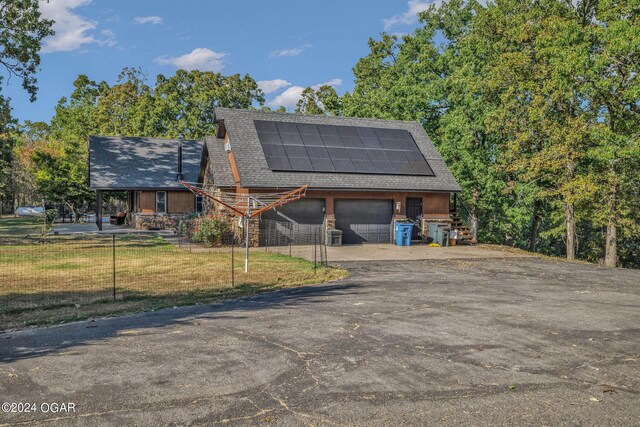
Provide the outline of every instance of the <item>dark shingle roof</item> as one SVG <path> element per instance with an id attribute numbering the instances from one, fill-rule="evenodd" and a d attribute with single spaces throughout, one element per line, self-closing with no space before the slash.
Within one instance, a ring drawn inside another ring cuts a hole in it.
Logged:
<path id="1" fill-rule="evenodd" d="M 224 149 L 224 145 L 223 141 L 213 136 L 206 136 L 206 146 L 208 155 L 212 166 L 211 171 L 213 176 L 214 184 L 219 187 L 234 187 L 235 183 L 232 170 L 231 170 L 228 153 Z"/>
<path id="2" fill-rule="evenodd" d="M 147 189 L 185 189 L 176 179 L 178 165 L 178 145 L 182 141 L 183 149 L 182 169 L 185 182 L 193 182 L 197 181 L 203 149 L 203 142 L 194 140 L 165 139 L 153 138 L 120 137 L 89 136 L 89 168 L 90 188 L 104 190 Z"/>
<path id="3" fill-rule="evenodd" d="M 423 128 L 418 122 L 396 121 L 356 118 L 319 116 L 219 108 L 216 111 L 216 119 L 224 121 L 243 187 L 256 188 L 292 188 L 306 184 L 315 189 L 399 190 L 404 191 L 461 191 L 459 186 Z M 253 120 L 369 127 L 396 129 L 404 129 L 410 132 L 423 155 L 433 170 L 436 176 L 390 175 L 273 171 L 269 169 Z M 210 143 L 223 150 L 223 140 L 211 138 Z M 217 161 L 212 160 L 215 169 Z"/>

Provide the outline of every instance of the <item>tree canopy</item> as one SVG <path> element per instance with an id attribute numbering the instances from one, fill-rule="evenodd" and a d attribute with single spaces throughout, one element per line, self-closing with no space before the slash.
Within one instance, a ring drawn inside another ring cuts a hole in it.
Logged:
<path id="1" fill-rule="evenodd" d="M 1 1 L 0 6 L 0 63 L 4 68 L 9 77 L 14 76 L 22 80 L 22 86 L 29 94 L 32 101 L 36 99 L 37 87 L 37 80 L 35 76 L 40 63 L 40 53 L 42 40 L 46 37 L 54 34 L 52 29 L 53 21 L 42 18 L 39 8 L 39 0 L 14 0 L 12 1 Z M 0 82 L 3 76 L 0 76 Z"/>
<path id="2" fill-rule="evenodd" d="M 640 8 L 637 1 L 576 1 L 544 0 L 534 1 L 502 0 L 484 5 L 476 1 L 451 0 L 420 13 L 420 26 L 414 32 L 400 37 L 383 33 L 379 39 L 369 39 L 370 52 L 354 66 L 355 88 L 340 99 L 341 115 L 420 121 L 431 136 L 462 187 L 462 199 L 469 211 L 468 220 L 482 241 L 506 243 L 551 254 L 565 253 L 567 258 L 581 257 L 610 266 L 619 264 L 640 266 L 637 248 L 639 232 L 639 189 L 640 93 L 638 75 L 640 64 Z M 302 111 L 324 112 L 311 102 L 318 97 L 306 90 L 308 96 L 301 101 Z"/>
<path id="3" fill-rule="evenodd" d="M 485 3 L 474 0 L 448 0 L 421 13 L 418 28 L 403 36 L 384 33 L 368 41 L 369 53 L 354 64 L 355 88 L 341 96 L 329 85 L 304 88 L 294 111 L 304 114 L 322 114 L 418 121 L 430 135 L 461 186 L 461 212 L 480 241 L 508 244 L 543 253 L 583 259 L 609 266 L 619 265 L 640 268 L 640 4 L 637 0 L 500 0 Z M 139 68 L 126 68 L 113 86 L 78 75 L 72 93 L 60 100 L 51 123 L 25 123 L 16 135 L 7 102 L 0 97 L 0 125 L 0 139 L 8 141 L 0 152 L 0 171 L 14 171 L 12 180 L 0 180 L 0 187 L 31 194 L 31 187 L 80 211 L 92 197 L 87 188 L 87 137 L 92 134 L 201 139 L 214 131 L 213 112 L 216 107 L 266 109 L 264 95 L 253 78 L 247 75 L 178 70 L 173 76 L 158 75 L 152 83 Z M 35 0 L 14 1 L 25 9 L 0 22 L 0 37 L 6 37 L 10 47 L 4 50 L 24 80 L 27 91 L 35 88 L 34 72 L 41 39 L 50 33 L 50 23 L 40 18 Z M 31 40 L 25 40 L 6 29 L 6 22 L 21 22 Z"/>
<path id="4" fill-rule="evenodd" d="M 74 91 L 67 97 L 63 97 L 58 103 L 55 114 L 45 132 L 38 135 L 40 142 L 31 154 L 31 170 L 38 188 L 51 202 L 63 202 L 77 214 L 86 209 L 94 197 L 88 188 L 87 140 L 90 135 L 157 137 L 194 139 L 202 139 L 214 131 L 213 112 L 216 107 L 241 108 L 251 108 L 264 105 L 264 95 L 253 78 L 236 74 L 228 76 L 211 72 L 178 70 L 174 76 L 158 75 L 154 86 L 150 86 L 144 73 L 140 69 L 125 68 L 118 77 L 117 83 L 111 86 L 103 81 L 97 83 L 85 75 L 78 76 L 74 83 Z M 31 129 L 37 126 L 42 130 L 42 124 L 32 124 Z"/>

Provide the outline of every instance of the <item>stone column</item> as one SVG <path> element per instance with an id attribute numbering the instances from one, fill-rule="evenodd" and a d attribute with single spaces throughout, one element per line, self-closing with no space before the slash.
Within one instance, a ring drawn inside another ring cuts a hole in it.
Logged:
<path id="1" fill-rule="evenodd" d="M 249 246 L 254 247 L 258 247 L 260 244 L 260 217 L 254 217 L 249 220 L 250 224 L 249 225 Z"/>

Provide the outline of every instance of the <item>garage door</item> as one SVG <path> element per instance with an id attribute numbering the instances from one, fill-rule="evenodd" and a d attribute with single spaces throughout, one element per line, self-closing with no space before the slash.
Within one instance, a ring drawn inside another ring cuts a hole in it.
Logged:
<path id="1" fill-rule="evenodd" d="M 282 206 L 274 210 L 267 211 L 261 215 L 260 228 L 260 244 L 263 246 L 282 246 L 289 245 L 290 242 L 294 244 L 312 244 L 315 239 L 321 240 L 323 233 L 325 199 L 301 199 Z"/>
<path id="2" fill-rule="evenodd" d="M 336 222 L 336 228 L 343 231 L 343 244 L 376 243 L 389 243 L 391 240 L 391 226 L 393 214 L 391 200 L 336 200 L 334 209 Z"/>

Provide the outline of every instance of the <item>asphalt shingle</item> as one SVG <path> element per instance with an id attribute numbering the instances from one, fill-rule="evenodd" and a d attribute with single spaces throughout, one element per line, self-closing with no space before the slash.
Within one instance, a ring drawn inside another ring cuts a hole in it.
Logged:
<path id="1" fill-rule="evenodd" d="M 185 189 L 177 180 L 178 160 L 178 146 L 181 141 L 183 147 L 182 166 L 184 181 L 191 182 L 197 181 L 203 149 L 203 141 L 171 139 L 125 137 L 89 136 L 89 183 L 92 190 L 159 189 Z"/>
<path id="2" fill-rule="evenodd" d="M 223 120 L 234 155 L 242 186 L 252 188 L 293 188 L 307 184 L 312 189 L 343 189 L 417 191 L 434 191 L 453 192 L 460 191 L 460 187 L 440 156 L 432 141 L 418 122 L 398 121 L 371 119 L 306 115 L 234 109 L 218 108 L 216 112 L 216 120 Z M 435 176 L 332 173 L 273 171 L 269 169 L 255 126 L 254 120 L 296 123 L 322 124 L 395 129 L 403 129 L 409 131 L 435 174 Z M 214 145 L 217 151 L 225 148 L 222 139 L 210 138 L 207 143 Z M 215 169 L 225 167 L 219 163 L 227 156 L 218 157 L 211 160 Z"/>

